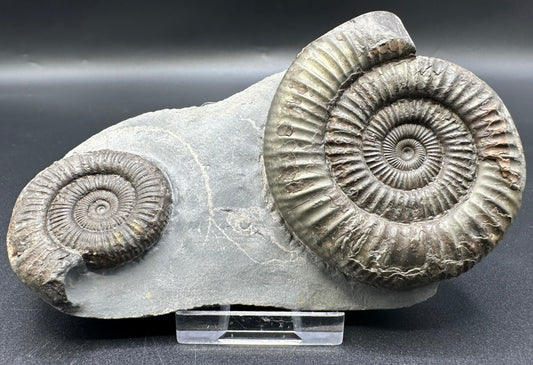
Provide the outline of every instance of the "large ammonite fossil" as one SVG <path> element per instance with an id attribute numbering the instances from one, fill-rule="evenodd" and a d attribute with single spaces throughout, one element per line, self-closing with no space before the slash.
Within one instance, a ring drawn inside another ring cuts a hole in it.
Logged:
<path id="1" fill-rule="evenodd" d="M 459 275 L 470 268 L 492 249 L 510 225 L 519 207 L 525 182 L 525 162 L 519 137 L 507 109 L 492 89 L 469 71 L 441 59 L 414 56 L 416 48 L 394 14 L 383 12 L 356 18 L 336 28 L 310 44 L 301 52 L 285 74 L 272 103 L 265 131 L 264 160 L 268 184 L 280 213 L 295 236 L 316 253 L 349 276 L 371 284 L 393 288 L 407 288 Z"/>
<path id="2" fill-rule="evenodd" d="M 278 84 L 282 75 L 274 75 L 231 99 L 203 107 L 161 111 L 142 115 L 100 133 L 76 148 L 72 154 L 39 173 L 22 191 L 15 206 L 7 238 L 10 263 L 21 280 L 58 308 L 72 313 L 108 318 L 151 315 L 217 303 L 236 303 L 316 310 L 389 308 L 426 299 L 434 286 L 413 288 L 463 273 L 491 251 L 509 227 L 518 210 L 527 175 L 520 139 L 508 111 L 493 90 L 466 69 L 436 58 L 415 57 L 415 47 L 397 16 L 386 12 L 373 12 L 350 20 L 308 45 L 298 56 Z M 180 187 L 181 200 L 172 202 L 169 180 Z M 304 251 L 295 238 L 311 249 L 322 261 Z M 158 248 L 139 258 L 159 240 Z M 230 143 L 214 143 L 224 136 Z M 139 151 L 142 156 L 119 151 Z M 372 288 L 358 281 L 386 288 Z M 174 220 L 168 220 L 174 205 Z M 387 289 L 410 289 L 402 292 Z"/>
<path id="3" fill-rule="evenodd" d="M 89 269 L 101 269 L 119 266 L 140 256 L 158 240 L 169 218 L 171 211 L 171 192 L 170 185 L 163 173 L 152 163 L 134 154 L 105 150 L 80 154 L 60 160 L 38 174 L 22 191 L 15 205 L 7 237 L 8 252 L 12 267 L 23 282 L 38 292 L 48 301 L 57 305 L 66 303 L 63 280 L 67 270 L 83 261 Z"/>

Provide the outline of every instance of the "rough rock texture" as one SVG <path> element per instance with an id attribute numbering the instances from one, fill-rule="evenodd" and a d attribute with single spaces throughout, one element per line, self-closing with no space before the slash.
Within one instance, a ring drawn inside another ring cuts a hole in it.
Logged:
<path id="1" fill-rule="evenodd" d="M 142 115 L 120 123 L 97 134 L 70 152 L 68 156 L 85 152 L 106 149 L 133 153 L 153 162 L 169 178 L 173 199 L 172 214 L 159 242 L 137 261 L 114 269 L 96 270 L 72 270 L 66 280 L 66 294 L 72 305 L 67 311 L 78 316 L 117 318 L 154 315 L 211 304 L 244 304 L 281 307 L 306 310 L 351 310 L 404 307 L 426 300 L 436 292 L 437 284 L 406 291 L 397 291 L 374 287 L 345 278 L 341 273 L 328 267 L 318 258 L 290 236 L 266 193 L 261 157 L 264 128 L 271 100 L 283 74 L 276 74 L 221 102 L 178 110 L 163 110 Z"/>

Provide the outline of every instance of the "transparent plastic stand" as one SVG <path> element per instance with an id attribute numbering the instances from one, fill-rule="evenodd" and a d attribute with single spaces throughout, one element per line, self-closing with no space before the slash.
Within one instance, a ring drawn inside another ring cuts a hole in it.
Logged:
<path id="1" fill-rule="evenodd" d="M 294 311 L 248 310 L 231 310 L 229 306 L 223 306 L 218 309 L 176 311 L 176 331 L 178 343 L 185 344 L 247 345 L 339 345 L 343 342 L 344 324 L 344 312 L 316 312 Z"/>

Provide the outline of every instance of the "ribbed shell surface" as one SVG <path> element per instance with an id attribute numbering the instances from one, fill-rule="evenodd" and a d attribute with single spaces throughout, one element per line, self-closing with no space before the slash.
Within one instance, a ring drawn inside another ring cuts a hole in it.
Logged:
<path id="1" fill-rule="evenodd" d="M 272 103 L 265 132 L 264 159 L 267 180 L 277 208 L 294 235 L 312 250 L 347 275 L 371 284 L 401 289 L 420 285 L 458 275 L 470 268 L 492 249 L 510 225 L 519 208 L 525 181 L 525 163 L 520 139 L 508 111 L 492 89 L 469 71 L 443 60 L 414 56 L 415 48 L 398 18 L 387 12 L 376 12 L 363 15 L 338 27 L 310 44 L 301 52 L 285 74 Z"/>
<path id="2" fill-rule="evenodd" d="M 15 205 L 7 237 L 9 259 L 14 270 L 23 282 L 37 291 L 48 301 L 57 304 L 66 301 L 63 284 L 64 276 L 69 269 L 83 262 L 92 269 L 110 268 L 123 264 L 141 255 L 157 242 L 168 221 L 171 211 L 171 191 L 169 182 L 164 175 L 153 163 L 134 154 L 105 150 L 76 155 L 60 160 L 41 172 L 23 189 Z"/>

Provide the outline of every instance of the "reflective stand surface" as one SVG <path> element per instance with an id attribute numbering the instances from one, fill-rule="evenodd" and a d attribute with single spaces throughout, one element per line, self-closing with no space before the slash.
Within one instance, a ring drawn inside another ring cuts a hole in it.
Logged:
<path id="1" fill-rule="evenodd" d="M 344 312 L 321 312 L 287 311 L 253 310 L 249 311 L 237 310 L 231 310 L 229 306 L 223 306 L 215 310 L 189 310 L 176 312 L 176 331 L 178 343 L 185 344 L 249 345 L 339 345 L 343 342 L 344 324 Z"/>

